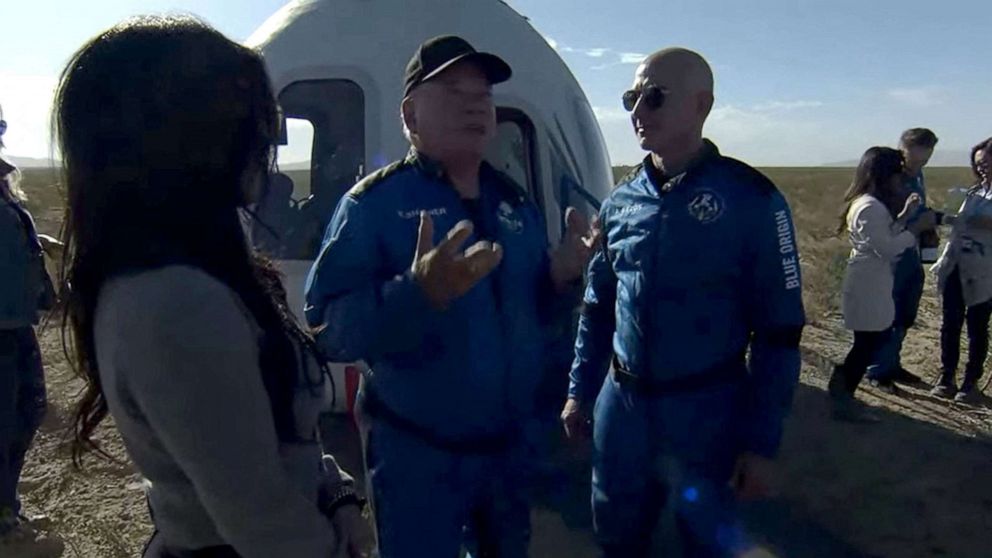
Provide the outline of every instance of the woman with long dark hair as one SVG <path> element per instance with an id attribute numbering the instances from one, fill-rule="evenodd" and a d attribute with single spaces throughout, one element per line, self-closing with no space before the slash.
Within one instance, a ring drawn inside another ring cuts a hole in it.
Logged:
<path id="1" fill-rule="evenodd" d="M 978 393 L 977 385 L 983 374 L 989 346 L 989 325 L 992 314 L 992 137 L 973 147 L 970 164 L 977 182 L 969 191 L 954 221 L 951 236 L 943 254 L 932 270 L 937 273 L 939 290 L 942 299 L 941 352 L 942 373 L 931 393 L 941 397 L 951 397 L 960 402 L 971 402 Z M 962 327 L 966 322 L 968 330 L 968 359 L 962 384 L 958 390 L 955 378 L 960 358 L 960 342 Z"/>
<path id="2" fill-rule="evenodd" d="M 841 218 L 841 230 L 847 230 L 852 247 L 844 278 L 842 306 L 845 326 L 854 332 L 854 342 L 842 365 L 836 367 L 829 383 L 829 392 L 833 401 L 833 415 L 839 420 L 870 421 L 874 418 L 855 404 L 854 394 L 868 367 L 879 360 L 879 353 L 891 334 L 895 311 L 893 296 L 893 262 L 902 251 L 914 245 L 920 232 L 932 228 L 935 222 L 935 215 L 928 210 L 907 224 L 908 219 L 920 206 L 921 200 L 916 193 L 903 200 L 902 187 L 905 168 L 902 154 L 898 150 L 882 147 L 871 147 L 861 158 L 855 177 L 845 196 L 846 208 Z"/>
<path id="3" fill-rule="evenodd" d="M 74 460 L 79 464 L 85 452 L 99 449 L 93 438 L 96 427 L 111 413 L 133 461 L 149 482 L 148 498 L 156 531 L 144 554 L 153 557 L 297 557 L 364 556 L 370 547 L 370 533 L 349 479 L 320 449 L 316 423 L 323 406 L 325 375 L 311 340 L 289 313 L 277 271 L 247 244 L 241 209 L 257 200 L 272 162 L 279 121 L 275 100 L 260 56 L 190 17 L 145 17 L 121 23 L 89 41 L 71 58 L 58 85 L 54 123 L 63 160 L 67 202 L 62 282 L 66 305 L 63 326 L 72 360 L 86 384 L 75 418 Z"/>

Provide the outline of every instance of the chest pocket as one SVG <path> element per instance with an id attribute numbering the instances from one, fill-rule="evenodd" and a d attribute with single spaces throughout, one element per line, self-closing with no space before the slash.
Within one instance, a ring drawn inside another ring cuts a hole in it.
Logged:
<path id="1" fill-rule="evenodd" d="M 713 228 L 704 230 L 699 233 L 696 249 L 687 251 L 682 259 L 685 263 L 681 272 L 690 281 L 699 287 L 723 292 L 729 296 L 746 288 L 744 273 L 746 262 L 740 235 L 748 234 L 727 226 L 721 230 Z"/>
<path id="2" fill-rule="evenodd" d="M 613 218 L 615 223 L 608 236 L 607 247 L 614 270 L 621 275 L 628 273 L 644 274 L 651 270 L 654 257 L 652 248 L 662 237 L 666 218 L 663 209 L 656 200 L 636 201 L 620 209 Z"/>
<path id="3" fill-rule="evenodd" d="M 743 253 L 744 239 L 754 231 L 748 231 L 739 218 L 740 213 L 728 204 L 724 197 L 713 190 L 704 188 L 691 191 L 682 196 L 673 196 L 666 201 L 662 216 L 662 225 L 659 235 L 656 274 L 661 285 L 667 285 L 676 289 L 689 289 L 706 297 L 732 297 L 742 287 L 742 271 L 745 257 Z"/>

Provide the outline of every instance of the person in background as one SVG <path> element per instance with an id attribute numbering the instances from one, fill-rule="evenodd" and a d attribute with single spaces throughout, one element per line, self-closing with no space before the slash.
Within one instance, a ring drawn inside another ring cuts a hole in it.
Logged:
<path id="1" fill-rule="evenodd" d="M 833 405 L 833 415 L 835 419 L 856 422 L 875 422 L 876 417 L 855 404 L 854 394 L 869 366 L 876 363 L 894 331 L 894 320 L 897 314 L 893 295 L 893 262 L 909 248 L 915 246 L 919 233 L 934 227 L 936 218 L 932 211 L 917 212 L 924 202 L 919 194 L 913 193 L 903 202 L 902 187 L 905 171 L 903 156 L 898 150 L 882 147 L 871 147 L 862 157 L 851 185 L 845 195 L 846 206 L 838 232 L 847 231 L 852 247 L 843 282 L 842 308 L 845 326 L 854 332 L 854 342 L 843 363 L 835 368 L 828 386 Z"/>
<path id="2" fill-rule="evenodd" d="M 370 555 L 373 539 L 350 479 L 321 448 L 317 429 L 327 375 L 312 340 L 292 318 L 276 268 L 248 245 L 241 209 L 260 200 L 266 175 L 272 169 L 279 122 L 277 106 L 261 56 L 188 15 L 129 19 L 97 35 L 73 55 L 63 73 L 56 94 L 54 115 L 67 195 L 62 283 L 66 351 L 85 385 L 74 419 L 73 460 L 78 467 L 85 453 L 99 450 L 95 429 L 111 413 L 132 461 L 149 483 L 147 495 L 155 532 L 144 551 L 144 557 L 357 558 Z"/>
<path id="3" fill-rule="evenodd" d="M 736 502 L 770 496 L 777 476 L 774 465 L 800 368 L 799 344 L 805 321 L 798 253 L 789 205 L 773 183 L 750 166 L 721 154 L 701 133 L 714 101 L 713 76 L 709 64 L 697 52 L 675 47 L 651 55 L 637 68 L 632 89 L 622 99 L 646 158 L 611 194 L 600 210 L 604 238 L 589 267 L 583 310 L 580 318 L 567 402 L 561 417 L 568 435 L 580 437 L 593 417 L 593 511 L 596 534 L 606 558 L 649 557 L 652 533 L 664 509 L 674 509 L 686 557 L 737 556 L 751 548 L 736 515 Z"/>
<path id="4" fill-rule="evenodd" d="M 36 230 L 34 222 L 25 205 L 26 197 L 18 185 L 19 174 L 16 168 L 0 154 L 0 556 L 37 557 L 60 556 L 63 546 L 60 540 L 38 528 L 23 512 L 17 489 L 27 452 L 42 421 L 47 407 L 45 381 L 40 350 L 34 327 L 39 321 L 42 312 L 51 309 L 54 304 L 54 292 L 44 264 L 44 245 Z M 0 110 L 0 149 L 7 125 Z"/>
<path id="5" fill-rule="evenodd" d="M 943 319 L 941 330 L 941 375 L 931 394 L 942 397 L 951 397 L 960 402 L 973 402 L 978 394 L 978 382 L 982 377 L 989 346 L 989 324 L 992 313 L 992 137 L 973 147 L 971 154 L 971 166 L 977 182 L 968 192 L 966 198 L 953 222 L 951 237 L 941 257 L 931 270 L 937 274 L 939 291 L 942 297 Z M 960 339 L 964 322 L 968 328 L 968 359 L 962 384 L 958 390 L 955 379 L 959 361 Z"/>
<path id="6" fill-rule="evenodd" d="M 895 261 L 894 268 L 893 293 L 895 313 L 891 334 L 880 351 L 877 363 L 869 368 L 867 376 L 872 386 L 889 393 L 897 392 L 895 384 L 922 385 L 921 377 L 903 368 L 900 354 L 908 330 L 915 324 L 925 281 L 921 251 L 936 252 L 939 241 L 934 228 L 920 232 L 915 244 L 903 251 Z M 927 197 L 923 169 L 932 157 L 938 138 L 931 130 L 924 128 L 907 129 L 901 136 L 898 149 L 903 155 L 905 166 L 905 175 L 903 181 L 903 198 L 916 194 L 922 203 L 908 219 L 912 220 L 927 209 Z"/>

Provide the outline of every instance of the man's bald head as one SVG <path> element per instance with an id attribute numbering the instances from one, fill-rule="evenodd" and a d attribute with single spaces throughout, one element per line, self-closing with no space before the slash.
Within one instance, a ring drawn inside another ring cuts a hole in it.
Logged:
<path id="1" fill-rule="evenodd" d="M 684 48 L 666 48 L 648 56 L 637 69 L 633 86 L 633 90 L 641 94 L 632 112 L 632 119 L 641 147 L 663 157 L 701 144 L 703 126 L 713 106 L 714 79 L 710 66 L 700 54 Z M 663 101 L 659 104 L 650 102 L 650 92 L 653 87 L 661 91 Z"/>
<path id="2" fill-rule="evenodd" d="M 706 60 L 696 52 L 681 47 L 673 47 L 658 51 L 648 56 L 642 63 L 638 70 L 638 74 L 670 82 L 672 87 L 679 86 L 690 92 L 707 92 L 712 94 L 714 89 L 714 80 L 712 71 Z"/>

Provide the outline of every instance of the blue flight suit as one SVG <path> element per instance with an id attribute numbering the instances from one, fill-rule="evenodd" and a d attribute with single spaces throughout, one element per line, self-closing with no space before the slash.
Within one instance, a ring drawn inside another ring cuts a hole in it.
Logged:
<path id="1" fill-rule="evenodd" d="M 701 153 L 684 174 L 663 178 L 648 158 L 617 186 L 600 210 L 605 244 L 591 263 L 577 338 L 569 395 L 594 407 L 593 510 L 597 535 L 607 556 L 648 556 L 651 533 L 665 505 L 673 505 L 688 556 L 725 556 L 745 545 L 734 514 L 734 498 L 727 486 L 738 456 L 745 451 L 774 458 L 800 370 L 799 340 L 805 320 L 801 294 L 800 260 L 789 206 L 773 184 L 753 168 L 723 155 L 707 140 Z"/>
<path id="2" fill-rule="evenodd" d="M 358 402 L 368 428 L 365 447 L 382 557 L 456 557 L 463 544 L 505 557 L 526 557 L 529 537 L 529 480 L 537 391 L 542 379 L 547 328 L 566 314 L 567 297 L 560 296 L 552 285 L 545 223 L 539 209 L 514 182 L 485 163 L 480 171 L 481 194 L 478 200 L 463 200 L 437 164 L 413 150 L 410 155 L 362 180 L 342 199 L 327 229 L 323 245 L 307 281 L 305 314 L 309 325 L 318 328 L 317 343 L 332 362 L 365 361 L 370 367 Z M 505 252 L 500 266 L 444 311 L 434 310 L 411 273 L 422 210 L 433 218 L 435 245 L 461 220 L 473 220 L 475 231 L 464 247 L 482 239 L 498 242 Z M 579 302 L 577 289 L 572 306 Z"/>

